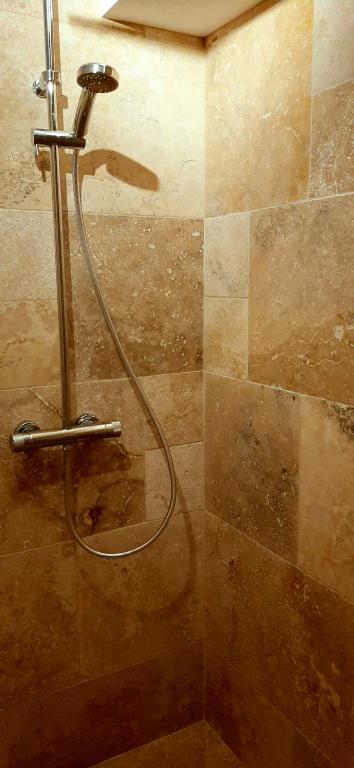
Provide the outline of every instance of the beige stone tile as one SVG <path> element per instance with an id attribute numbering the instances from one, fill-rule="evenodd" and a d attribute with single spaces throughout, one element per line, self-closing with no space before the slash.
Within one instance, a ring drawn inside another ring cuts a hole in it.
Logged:
<path id="1" fill-rule="evenodd" d="M 142 384 L 147 395 L 165 432 L 167 438 L 170 445 L 174 445 L 182 443 L 202 441 L 203 437 L 203 372 L 187 372 L 179 374 L 169 374 L 146 377 L 142 378 Z M 154 448 L 158 443 L 152 428 L 147 423 L 146 430 L 146 443 L 148 448 Z"/>
<path id="2" fill-rule="evenodd" d="M 354 155 L 352 138 L 353 128 L 353 113 L 354 81 L 328 90 L 313 96 L 312 123 L 311 160 L 310 171 L 310 196 L 315 197 L 322 197 L 333 194 L 349 192 L 354 190 Z"/>
<path id="3" fill-rule="evenodd" d="M 58 768 L 58 755 L 64 768 L 84 768 L 129 750 L 193 723 L 202 718 L 203 658 L 202 643 L 195 643 L 187 649 L 173 651 L 130 668 L 55 693 L 50 696 L 32 699 L 11 708 L 8 714 L 10 751 L 13 766 L 20 768 Z"/>
<path id="4" fill-rule="evenodd" d="M 125 379 L 94 382 L 77 383 L 73 404 L 76 415 L 85 412 L 94 413 L 100 421 L 120 420 L 122 424 L 122 437 L 116 440 L 92 441 L 75 447 L 73 451 L 73 473 L 75 489 L 76 519 L 81 534 L 96 533 L 140 522 L 145 519 L 144 415 L 129 380 Z"/>
<path id="5" fill-rule="evenodd" d="M 206 768 L 242 768 L 241 762 L 238 759 L 233 753 L 219 737 L 207 723 L 206 728 Z"/>
<path id="6" fill-rule="evenodd" d="M 208 51 L 206 143 L 207 147 L 206 176 L 206 209 L 208 217 L 293 201 L 306 196 L 308 175 L 308 151 L 310 115 L 312 27 L 312 3 L 307 0 L 287 0 L 267 7 L 263 5 L 249 23 L 241 25 L 218 40 Z"/>
<path id="7" fill-rule="evenodd" d="M 8 760 L 7 732 L 5 718 L 5 712 L 0 710 L 0 768 L 8 768 L 9 765 Z"/>
<path id="8" fill-rule="evenodd" d="M 33 301 L 6 301 L 0 303 L 0 389 L 6 389 L 14 386 L 23 387 L 56 383 L 59 379 L 59 356 L 57 314 L 56 300 L 35 300 Z"/>
<path id="9" fill-rule="evenodd" d="M 3 705 L 37 694 L 49 692 L 76 682 L 79 677 L 78 639 L 76 624 L 76 603 L 74 553 L 72 544 L 59 544 L 29 552 L 0 557 L 0 595 L 1 599 L 0 644 L 2 655 L 0 678 Z"/>
<path id="10" fill-rule="evenodd" d="M 191 642 L 202 637 L 204 633 L 204 620 L 202 576 L 204 523 L 202 512 L 190 515 L 176 516 L 162 535 L 153 546 L 138 556 L 114 562 L 97 560 L 82 550 L 78 551 L 78 580 L 81 668 L 86 676 L 91 677 L 134 664 L 175 647 L 183 647 L 187 649 Z M 118 551 L 131 548 L 147 540 L 156 530 L 156 524 L 149 523 L 101 535 L 94 539 L 94 544 L 106 551 Z"/>
<path id="11" fill-rule="evenodd" d="M 38 299 L 56 299 L 55 267 L 52 217 L 50 212 L 8 210 L 0 209 L 0 239 L 5 246 L 2 250 L 2 255 L 0 267 L 0 299 L 4 301 Z"/>
<path id="12" fill-rule="evenodd" d="M 351 222 L 354 197 L 344 196 L 336 199 L 317 201 L 259 212 L 251 215 L 249 327 L 249 375 L 252 380 L 349 403 L 354 402 L 353 373 L 353 298 L 352 241 Z"/>
<path id="13" fill-rule="evenodd" d="M 301 398 L 301 431 L 299 473 L 299 509 L 298 562 L 300 566 L 322 582 L 335 589 L 354 602 L 354 508 L 353 485 L 354 449 L 354 408 L 309 398 Z"/>
<path id="14" fill-rule="evenodd" d="M 207 714 L 213 725 L 224 737 L 241 758 L 242 763 L 235 758 L 235 762 L 225 762 L 225 766 L 252 766 L 252 768 L 263 768 L 268 765 L 274 768 L 334 768 L 334 764 L 330 761 L 299 733 L 286 718 L 281 715 L 261 694 L 242 678 L 239 671 L 237 671 L 210 647 L 207 653 Z"/>
<path id="15" fill-rule="evenodd" d="M 177 478 L 177 489 L 176 512 L 189 512 L 204 509 L 204 443 L 193 443 L 174 447 L 171 452 L 175 467 Z M 165 459 L 161 450 L 152 450 L 145 453 L 146 499 L 146 517 L 151 520 L 161 518 L 166 514 L 170 498 L 170 479 Z"/>
<path id="16" fill-rule="evenodd" d="M 300 428 L 299 400 L 289 393 L 248 383 L 206 375 L 206 410 L 205 417 L 206 439 L 206 508 L 273 551 L 296 564 L 297 556 L 298 473 L 299 432 Z"/>
<path id="17" fill-rule="evenodd" d="M 2 66 L 0 76 L 1 110 L 0 143 L 2 149 L 0 163 L 0 206 L 7 208 L 51 209 L 50 177 L 43 167 L 37 167 L 30 139 L 30 132 L 33 127 L 47 127 L 47 117 L 45 103 L 40 99 L 35 97 L 31 88 L 34 77 L 44 69 L 43 28 L 42 19 L 23 14 L 20 19 L 17 13 L 1 12 L 2 46 Z M 16 88 L 9 88 L 9 84 L 14 78 L 15 71 Z M 19 24 L 22 33 L 19 37 Z"/>
<path id="18" fill-rule="evenodd" d="M 210 372 L 241 378 L 247 378 L 248 342 L 248 299 L 226 298 L 206 298 L 204 305 L 204 345 L 205 369 Z"/>
<path id="19" fill-rule="evenodd" d="M 61 426 L 59 388 L 53 387 L 9 390 L 0 392 L 1 427 L 0 444 L 0 471 L 1 475 L 0 494 L 0 554 L 6 554 L 57 542 L 69 537 L 64 517 L 64 504 L 62 488 L 62 452 L 60 448 L 47 449 L 27 454 L 13 454 L 9 447 L 8 438 L 20 422 L 31 419 L 43 429 Z"/>
<path id="20" fill-rule="evenodd" d="M 205 295 L 216 297 L 248 297 L 248 267 L 249 245 L 249 214 L 230 215 L 206 219 L 205 224 Z"/>
<path id="21" fill-rule="evenodd" d="M 354 667 L 353 648 L 354 616 L 353 605 L 299 570 L 209 514 L 207 522 L 207 546 L 206 559 L 211 587 L 207 591 L 208 624 L 207 635 L 217 649 L 275 707 L 310 741 L 340 768 L 348 768 L 353 758 L 353 685 Z M 220 599 L 224 606 L 227 600 L 227 610 L 220 611 Z M 228 690 L 225 682 L 221 690 Z"/>
<path id="22" fill-rule="evenodd" d="M 198 220 L 156 219 L 138 217 L 102 216 L 86 216 L 87 227 L 99 279 L 119 334 L 136 372 L 141 375 L 194 370 L 202 368 L 202 327 L 203 267 L 202 247 L 203 241 L 202 223 Z M 78 243 L 75 223 L 71 217 L 70 240 L 72 259 L 72 283 L 76 371 L 79 379 L 110 378 L 121 375 L 121 368 L 117 362 L 117 356 L 107 332 L 90 285 Z"/>
<path id="23" fill-rule="evenodd" d="M 354 27 L 354 10 L 352 0 L 314 0 L 314 25 L 313 48 L 313 67 L 312 86 L 314 92 L 319 91 L 348 80 L 354 76 L 354 51 L 353 47 Z"/>

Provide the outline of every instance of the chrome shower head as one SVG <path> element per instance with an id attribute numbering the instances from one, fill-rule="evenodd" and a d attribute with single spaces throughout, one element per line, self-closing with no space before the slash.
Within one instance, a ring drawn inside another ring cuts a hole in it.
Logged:
<path id="1" fill-rule="evenodd" d="M 74 134 L 79 138 L 84 138 L 87 132 L 88 124 L 94 99 L 97 93 L 107 93 L 118 89 L 119 81 L 118 73 L 110 66 L 97 63 L 88 63 L 79 68 L 77 75 L 77 82 L 83 88 L 80 97 L 75 117 L 73 129 Z"/>

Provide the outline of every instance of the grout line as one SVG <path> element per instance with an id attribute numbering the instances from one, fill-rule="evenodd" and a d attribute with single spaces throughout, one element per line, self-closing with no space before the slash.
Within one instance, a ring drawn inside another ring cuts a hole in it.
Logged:
<path id="1" fill-rule="evenodd" d="M 244 211 L 229 212 L 208 217 L 209 219 L 220 218 L 236 215 L 240 213 L 249 213 L 250 215 L 269 210 L 283 208 L 312 203 L 319 203 L 327 200 L 331 200 L 337 198 L 349 197 L 354 195 L 354 190 L 348 192 L 328 194 L 320 197 L 309 197 L 293 201 L 274 204 L 258 208 L 244 210 Z"/>
<path id="2" fill-rule="evenodd" d="M 300 398 L 309 398 L 321 402 L 325 402 L 331 404 L 337 404 L 346 407 L 353 407 L 352 403 L 336 400 L 332 400 L 327 397 L 294 390 L 290 390 L 280 386 L 263 382 L 256 381 L 249 379 L 244 379 L 225 374 L 216 373 L 205 369 L 205 373 L 212 376 L 216 376 L 238 383 L 246 385 L 246 384 L 271 389 L 277 392 L 284 392 L 290 395 L 294 395 Z"/>
<path id="3" fill-rule="evenodd" d="M 324 756 L 331 764 L 335 768 L 339 768 L 326 753 L 325 753 L 306 735 L 295 725 L 293 721 L 268 699 L 262 691 L 245 675 L 242 673 L 240 676 L 240 670 L 235 668 L 232 662 L 223 655 L 218 648 L 214 645 L 213 641 L 207 638 L 206 641 L 206 647 L 209 645 L 212 650 L 226 665 L 230 667 L 235 674 L 246 682 L 259 696 L 265 702 L 276 712 L 281 716 L 279 717 L 289 723 L 293 730 L 298 734 L 316 750 L 319 754 Z"/>
<path id="4" fill-rule="evenodd" d="M 226 521 L 217 514 L 208 510 L 208 514 L 210 514 L 232 531 L 236 532 L 241 537 L 245 539 L 257 548 L 257 547 L 264 551 L 269 557 L 273 557 L 280 561 L 284 565 L 288 566 L 303 574 L 313 582 L 323 588 L 323 589 L 332 593 L 343 602 L 354 607 L 354 601 L 335 589 L 335 588 L 325 583 L 306 570 L 282 556 L 247 534 L 240 529 Z"/>
<path id="5" fill-rule="evenodd" d="M 327 86 L 327 87 L 312 91 L 312 97 L 317 96 L 321 94 L 337 88 L 341 86 L 347 85 L 353 83 L 354 81 L 354 76 L 350 78 L 339 82 L 333 85 Z"/>

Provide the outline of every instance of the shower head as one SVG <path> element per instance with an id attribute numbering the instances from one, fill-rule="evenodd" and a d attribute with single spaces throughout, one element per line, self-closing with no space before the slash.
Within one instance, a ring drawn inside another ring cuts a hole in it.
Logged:
<path id="1" fill-rule="evenodd" d="M 107 93 L 118 89 L 119 81 L 118 73 L 111 66 L 95 63 L 88 63 L 79 68 L 77 75 L 77 81 L 82 89 L 75 117 L 73 129 L 74 133 L 77 138 L 84 138 L 87 132 L 88 124 L 94 99 L 97 93 Z"/>

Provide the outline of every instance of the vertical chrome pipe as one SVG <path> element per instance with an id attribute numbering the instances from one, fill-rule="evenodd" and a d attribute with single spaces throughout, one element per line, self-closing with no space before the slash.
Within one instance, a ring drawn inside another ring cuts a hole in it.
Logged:
<path id="1" fill-rule="evenodd" d="M 56 146 L 52 146 L 50 150 L 51 156 L 51 182 L 56 271 L 60 357 L 61 379 L 62 413 L 63 427 L 68 428 L 71 424 L 70 373 L 69 350 L 69 336 L 66 300 L 65 257 L 64 246 L 63 223 L 61 192 L 61 184 L 59 154 L 60 149 Z M 46 92 L 48 112 L 49 130 L 58 130 L 57 109 L 57 96 L 58 74 L 55 70 L 53 4 L 52 0 L 43 0 L 44 28 L 47 85 Z"/>

